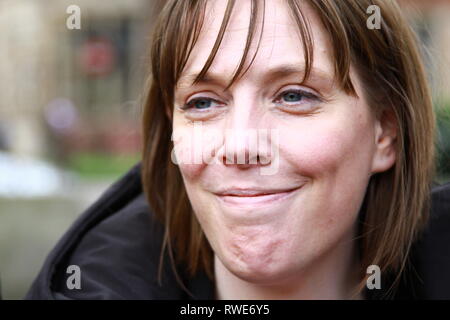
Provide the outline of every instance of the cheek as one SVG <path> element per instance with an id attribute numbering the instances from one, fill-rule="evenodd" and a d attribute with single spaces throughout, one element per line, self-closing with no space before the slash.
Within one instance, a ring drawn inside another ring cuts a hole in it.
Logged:
<path id="1" fill-rule="evenodd" d="M 189 164 L 185 163 L 183 164 L 179 164 L 179 168 L 184 179 L 190 181 L 195 181 L 200 175 L 202 171 L 204 166 L 200 164 Z"/>
<path id="2" fill-rule="evenodd" d="M 178 166 L 182 175 L 184 179 L 191 181 L 195 180 L 200 174 L 204 166 L 200 163 L 196 163 L 190 146 L 186 145 L 183 141 L 179 141 L 178 143 L 174 143 L 174 148 L 172 152 L 172 157 Z"/>
<path id="3" fill-rule="evenodd" d="M 369 121 L 360 121 L 361 117 L 353 117 L 349 116 L 327 121 L 323 120 L 311 121 L 310 125 L 304 125 L 301 129 L 289 128 L 285 136 L 297 137 L 301 136 L 301 138 L 286 140 L 280 148 L 280 154 L 284 152 L 284 158 L 289 165 L 300 174 L 311 178 L 311 183 L 306 197 L 299 199 L 298 207 L 310 213 L 300 217 L 299 225 L 309 226 L 305 229 L 315 230 L 322 241 L 327 242 L 324 235 L 328 235 L 332 241 L 339 234 L 347 231 L 353 223 L 363 199 L 369 178 L 374 148 L 373 137 L 374 133 Z"/>
<path id="4" fill-rule="evenodd" d="M 286 139 L 280 139 L 280 152 L 285 160 L 299 169 L 303 175 L 315 177 L 326 175 L 347 168 L 354 171 L 369 170 L 373 151 L 373 131 L 370 126 L 368 121 L 362 121 L 337 119 L 337 120 L 324 121 L 320 120 L 298 126 L 285 128 L 282 136 L 287 137 Z"/>
<path id="5" fill-rule="evenodd" d="M 194 181 L 200 175 L 206 164 L 203 160 L 205 152 L 205 147 L 213 143 L 206 141 L 210 135 L 204 134 L 203 130 L 201 127 L 186 125 L 176 125 L 177 120 L 174 125 L 175 130 L 173 132 L 172 137 L 173 145 L 172 156 L 172 161 L 175 161 L 179 168 L 184 178 L 190 181 Z"/>
<path id="6" fill-rule="evenodd" d="M 299 174 L 311 178 L 311 184 L 308 190 L 308 196 L 299 200 L 298 207 L 305 208 L 305 212 L 312 212 L 301 217 L 300 225 L 308 225 L 311 229 L 321 230 L 320 234 L 327 234 L 331 237 L 343 232 L 351 226 L 362 202 L 370 176 L 372 161 L 374 150 L 373 129 L 370 124 L 370 118 L 366 121 L 360 121 L 362 117 L 347 115 L 349 116 L 327 121 L 323 119 L 315 121 L 311 120 L 310 125 L 303 125 L 302 129 L 288 128 L 285 137 L 300 137 L 286 140 L 280 148 L 280 153 L 288 165 Z"/>

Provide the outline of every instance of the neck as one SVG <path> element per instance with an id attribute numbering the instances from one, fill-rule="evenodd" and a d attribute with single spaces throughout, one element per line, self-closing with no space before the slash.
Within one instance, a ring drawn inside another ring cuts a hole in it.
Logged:
<path id="1" fill-rule="evenodd" d="M 298 271 L 295 275 L 282 280 L 275 284 L 261 284 L 248 282 L 238 277 L 229 271 L 215 254 L 214 260 L 214 264 L 216 283 L 216 298 L 223 300 L 260 300 L 271 299 L 269 300 L 312 299 L 334 299 L 338 300 L 349 299 L 362 299 L 362 294 L 354 295 L 354 290 L 360 280 L 358 277 L 359 274 L 356 250 L 356 241 L 347 241 L 334 247 L 332 251 L 324 254 L 318 258 L 308 267 Z"/>

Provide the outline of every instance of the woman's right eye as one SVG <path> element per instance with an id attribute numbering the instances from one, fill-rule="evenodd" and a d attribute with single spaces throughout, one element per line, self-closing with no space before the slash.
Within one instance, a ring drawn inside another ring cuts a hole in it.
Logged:
<path id="1" fill-rule="evenodd" d="M 198 97 L 200 98 L 195 98 L 189 101 L 183 106 L 180 108 L 183 110 L 197 110 L 201 112 L 203 111 L 201 110 L 207 110 L 216 107 L 220 105 L 219 102 L 213 99 L 204 97 Z"/>

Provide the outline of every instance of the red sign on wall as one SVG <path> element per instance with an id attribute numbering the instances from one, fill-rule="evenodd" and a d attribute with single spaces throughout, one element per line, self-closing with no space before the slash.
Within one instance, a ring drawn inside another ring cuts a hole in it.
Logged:
<path id="1" fill-rule="evenodd" d="M 104 76 L 110 74 L 114 70 L 116 62 L 116 52 L 115 48 L 113 44 L 109 39 L 97 37 L 88 39 L 81 47 L 79 53 L 79 60 L 82 71 L 89 76 L 99 77 L 100 76 Z"/>

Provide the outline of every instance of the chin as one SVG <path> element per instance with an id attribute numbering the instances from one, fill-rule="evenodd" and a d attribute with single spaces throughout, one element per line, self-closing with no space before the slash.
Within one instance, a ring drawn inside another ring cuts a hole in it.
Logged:
<path id="1" fill-rule="evenodd" d="M 245 266 L 245 268 L 239 268 L 234 265 L 228 270 L 232 273 L 237 277 L 247 282 L 256 284 L 265 285 L 270 285 L 279 283 L 288 278 L 290 273 L 287 269 L 280 266 L 260 266 L 256 268 L 254 265 L 249 266 Z"/>
<path id="2" fill-rule="evenodd" d="M 249 253 L 242 249 L 237 256 L 234 252 L 228 252 L 227 257 L 223 261 L 226 268 L 237 277 L 248 282 L 260 284 L 272 284 L 280 282 L 291 274 L 291 268 L 292 264 L 285 260 L 286 256 L 276 254 L 276 252 L 266 252 L 263 250 L 256 252 L 254 248 Z"/>

